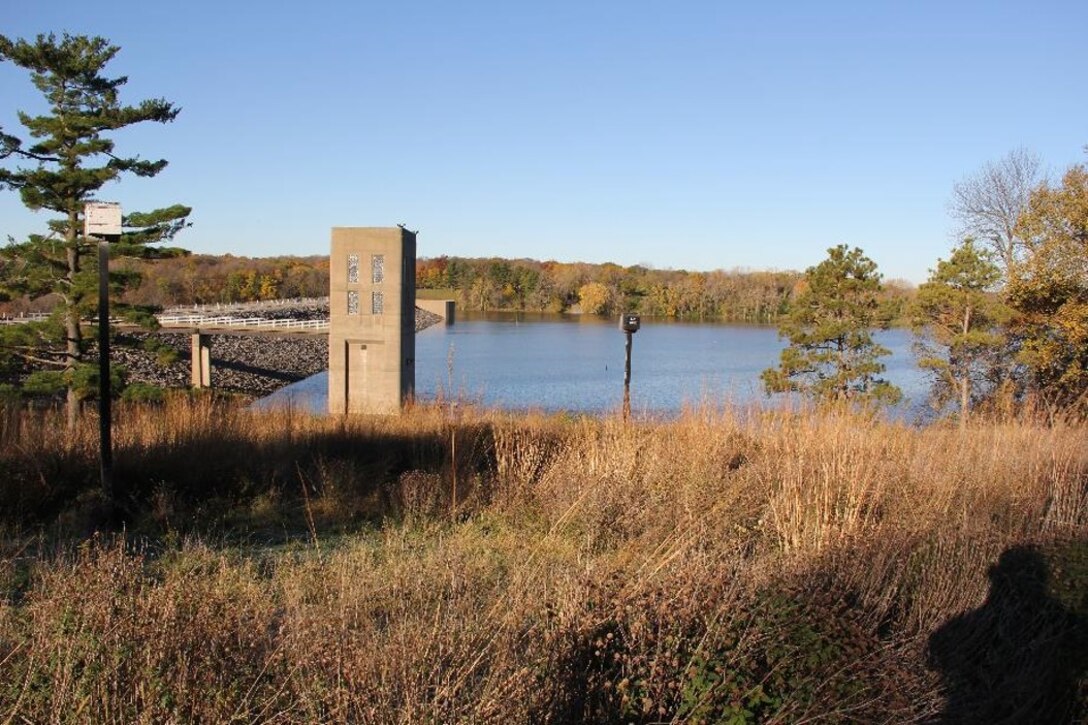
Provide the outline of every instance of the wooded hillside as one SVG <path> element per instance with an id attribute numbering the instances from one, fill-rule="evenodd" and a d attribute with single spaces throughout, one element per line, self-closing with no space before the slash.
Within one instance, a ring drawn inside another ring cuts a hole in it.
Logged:
<path id="1" fill-rule="evenodd" d="M 699 320 L 712 319 L 752 322 L 773 322 L 786 311 L 791 301 L 803 288 L 803 274 L 795 271 L 718 270 L 707 272 L 653 269 L 648 267 L 494 258 L 440 257 L 417 260 L 417 286 L 421 290 L 447 294 L 468 310 L 509 310 L 611 314 L 626 310 L 654 316 Z M 123 260 L 115 264 L 142 276 L 140 284 L 127 293 L 127 303 L 157 306 L 227 303 L 324 296 L 328 293 L 329 262 L 326 256 L 250 258 L 237 256 L 192 255 L 155 261 Z M 883 296 L 898 312 L 914 292 L 908 282 L 888 282 Z"/>

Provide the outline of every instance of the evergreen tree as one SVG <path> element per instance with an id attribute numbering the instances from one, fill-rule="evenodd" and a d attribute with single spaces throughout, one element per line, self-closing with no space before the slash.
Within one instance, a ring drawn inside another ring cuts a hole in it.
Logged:
<path id="1" fill-rule="evenodd" d="M 828 259 L 805 271 L 805 288 L 779 326 L 779 335 L 790 342 L 782 352 L 778 367 L 765 370 L 761 376 L 767 393 L 799 392 L 820 402 L 872 402 L 895 403 L 901 396 L 899 389 L 877 376 L 886 368 L 878 359 L 891 353 L 872 339 L 872 329 L 888 327 L 887 315 L 882 312 L 878 297 L 881 290 L 881 279 L 876 264 L 859 249 L 840 245 L 828 250 Z"/>
<path id="2" fill-rule="evenodd" d="M 49 108 L 42 116 L 19 112 L 19 119 L 33 141 L 28 143 L 12 135 L 0 133 L 0 156 L 14 167 L 0 167 L 0 186 L 18 191 L 25 206 L 32 210 L 47 210 L 60 215 L 48 222 L 48 234 L 32 235 L 24 242 L 11 241 L 0 253 L 0 287 L 5 297 L 26 296 L 32 299 L 52 295 L 58 302 L 51 323 L 11 331 L 2 350 L 5 354 L 55 369 L 54 380 L 68 389 L 69 424 L 75 424 L 80 399 L 95 387 L 81 384 L 94 379 L 87 372 L 81 318 L 96 310 L 97 269 L 85 261 L 95 250 L 95 241 L 83 236 L 83 207 L 103 186 L 127 174 L 153 178 L 168 164 L 165 160 L 150 161 L 117 155 L 109 133 L 143 122 L 169 123 L 180 111 L 164 99 L 145 100 L 136 105 L 122 105 L 117 94 L 127 77 L 107 78 L 102 72 L 120 49 L 101 37 L 40 35 L 32 42 L 0 36 L 0 58 L 28 71 Z M 150 258 L 179 251 L 155 249 L 147 245 L 170 239 L 185 226 L 188 208 L 176 205 L 146 213 L 131 212 L 122 220 L 126 229 L 119 243 L 112 245 L 111 254 Z M 133 280 L 130 275 L 111 274 L 111 290 L 117 293 Z"/>
<path id="3" fill-rule="evenodd" d="M 961 425 L 965 425 L 972 405 L 986 398 L 1005 380 L 1007 344 L 1003 329 L 1012 314 L 995 292 L 1003 277 L 1001 268 L 994 262 L 993 253 L 979 248 L 969 239 L 956 247 L 948 260 L 939 260 L 928 281 L 919 287 L 912 316 L 916 337 L 915 349 L 920 366 L 931 375 L 931 400 L 938 410 L 954 400 L 958 406 Z"/>

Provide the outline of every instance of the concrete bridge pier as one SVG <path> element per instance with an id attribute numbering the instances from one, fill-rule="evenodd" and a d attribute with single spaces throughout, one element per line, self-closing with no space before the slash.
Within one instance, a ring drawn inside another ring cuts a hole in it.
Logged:
<path id="1" fill-rule="evenodd" d="M 415 303 L 417 307 L 443 318 L 445 325 L 448 326 L 454 325 L 456 313 L 456 304 L 455 300 L 449 299 L 443 299 L 429 300 L 417 298 Z"/>
<path id="2" fill-rule="evenodd" d="M 192 363 L 191 386 L 197 389 L 211 387 L 211 343 L 208 335 L 197 332 L 191 335 L 191 359 Z"/>

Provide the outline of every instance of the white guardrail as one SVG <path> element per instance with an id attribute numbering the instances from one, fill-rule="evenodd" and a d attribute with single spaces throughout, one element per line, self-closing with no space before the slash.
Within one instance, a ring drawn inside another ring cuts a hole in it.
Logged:
<path id="1" fill-rule="evenodd" d="M 262 310 L 281 308 L 297 308 L 304 309 L 328 306 L 329 302 L 328 296 L 318 298 L 294 298 L 238 303 L 215 303 L 173 306 L 162 311 L 164 315 L 207 314 L 225 315 L 234 312 L 258 312 Z"/>
<path id="2" fill-rule="evenodd" d="M 9 325 L 43 321 L 49 318 L 50 313 L 22 313 L 15 316 L 4 316 L 0 317 L 0 324 Z"/>
<path id="3" fill-rule="evenodd" d="M 157 318 L 161 327 L 208 328 L 231 328 L 285 330 L 329 330 L 329 319 L 324 319 L 297 320 L 293 319 L 270 319 L 257 317 L 245 318 L 226 316 L 186 315 L 162 315 Z"/>
<path id="4" fill-rule="evenodd" d="M 302 330 L 327 331 L 329 327 L 329 319 L 273 319 L 257 317 L 239 317 L 219 315 L 186 314 L 188 315 L 162 315 L 157 318 L 162 328 L 224 328 L 266 330 Z M 17 316 L 0 318 L 0 323 L 5 325 L 29 323 L 48 319 L 49 315 L 45 313 L 33 313 Z M 124 324 L 121 319 L 111 319 L 112 324 Z"/>

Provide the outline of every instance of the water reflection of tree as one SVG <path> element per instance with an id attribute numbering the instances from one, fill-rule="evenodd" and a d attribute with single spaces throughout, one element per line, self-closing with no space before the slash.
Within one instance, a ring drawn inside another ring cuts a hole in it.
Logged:
<path id="1" fill-rule="evenodd" d="M 1078 701 L 1079 676 L 1085 671 L 1088 623 L 1048 593 L 1049 571 L 1044 557 L 1032 547 L 1016 547 L 1006 550 L 989 572 L 992 588 L 982 607 L 954 618 L 935 631 L 930 639 L 930 663 L 942 676 L 947 703 L 938 723 L 1065 723 L 1085 714 L 1083 704 Z"/>

